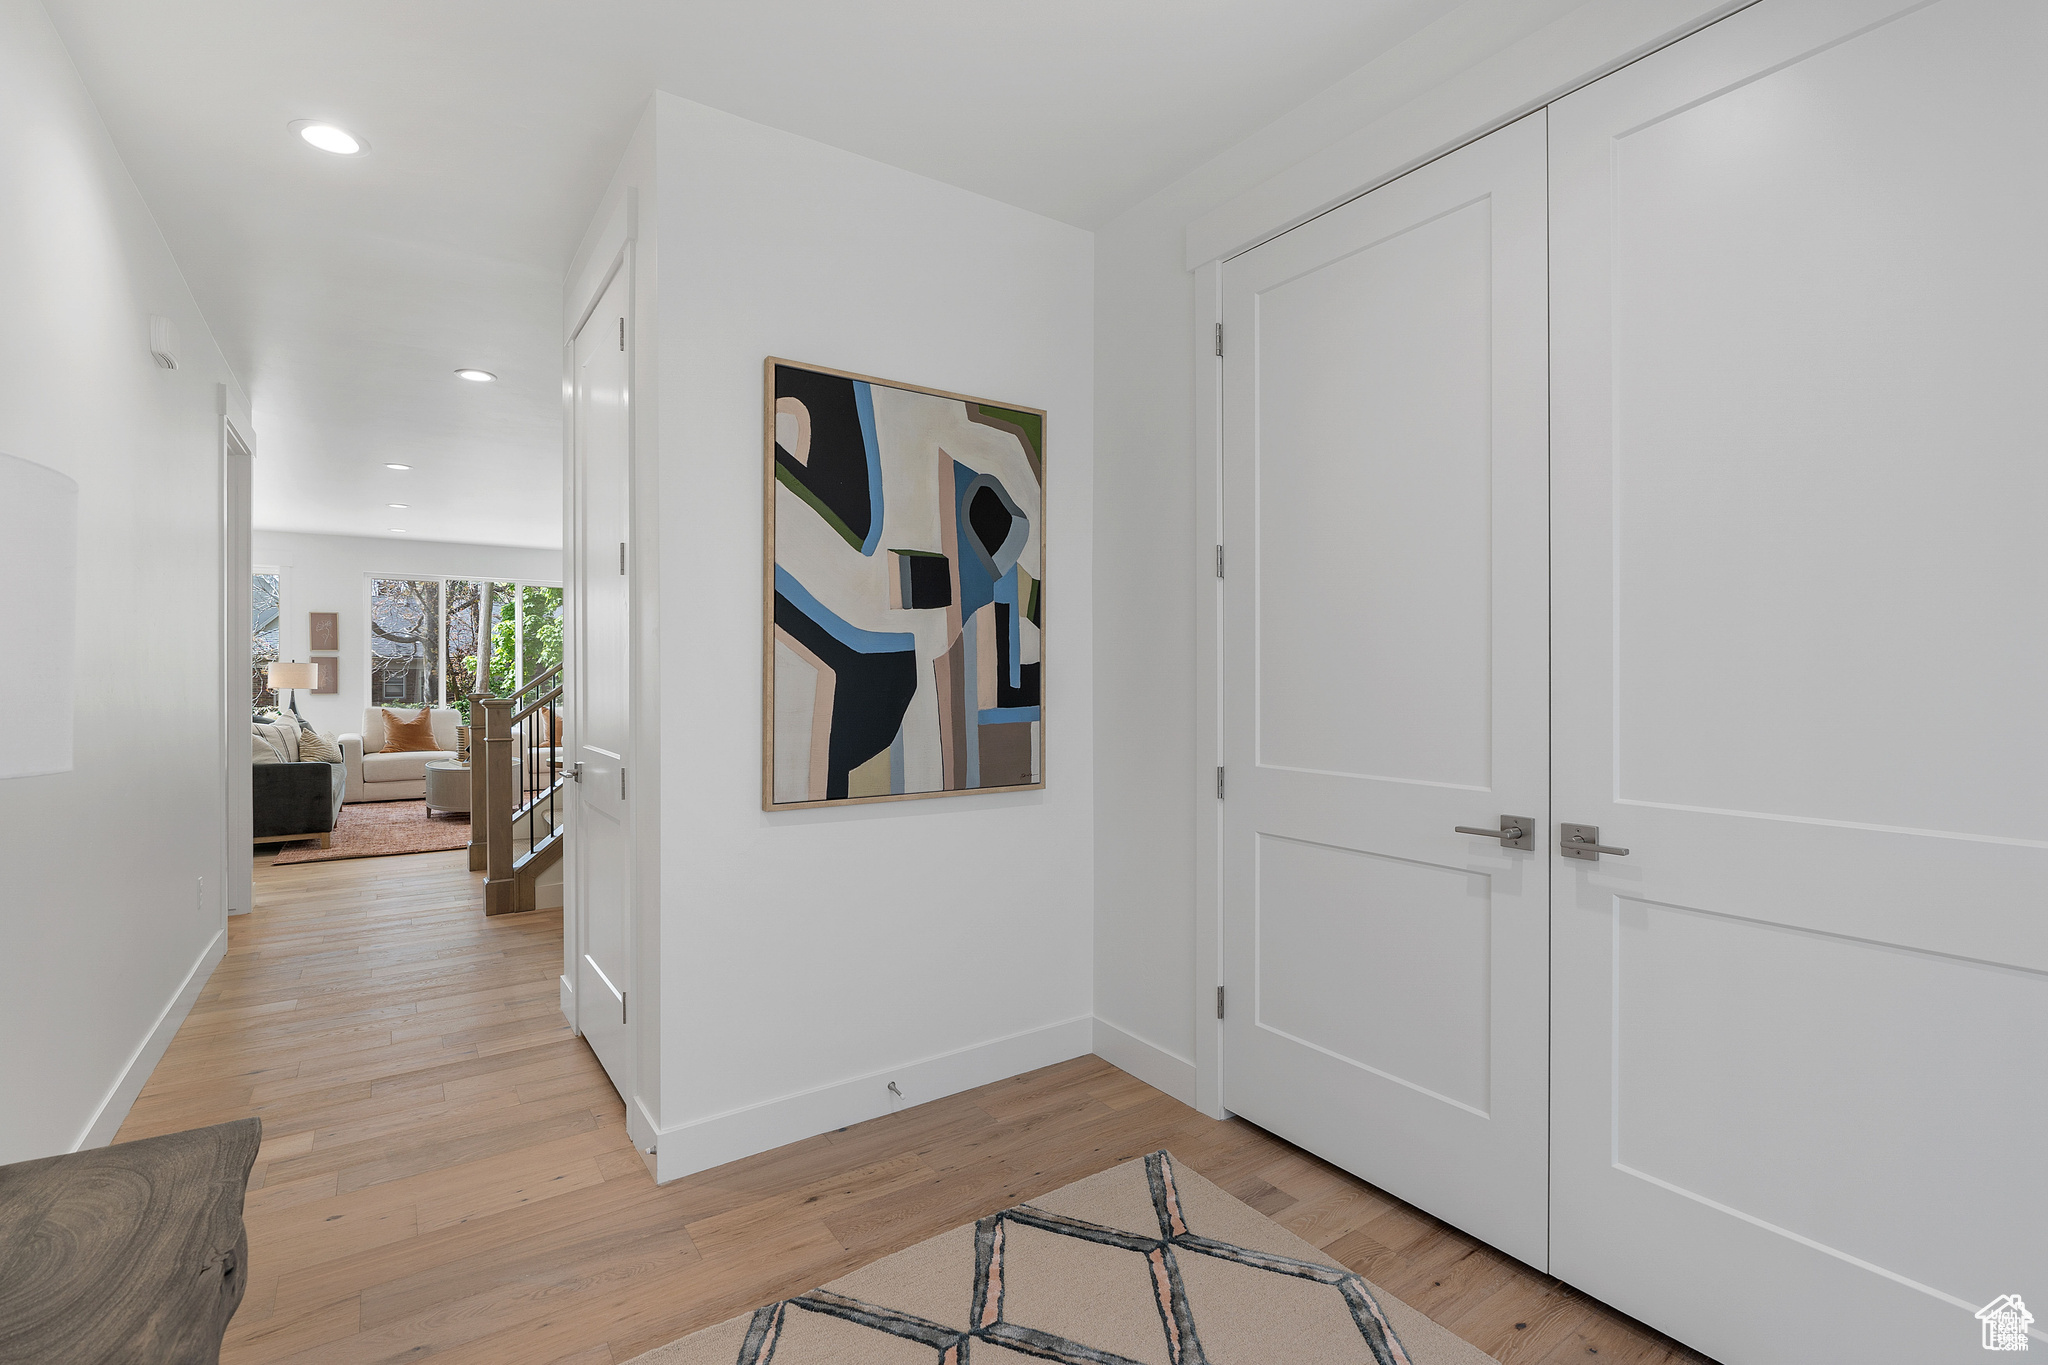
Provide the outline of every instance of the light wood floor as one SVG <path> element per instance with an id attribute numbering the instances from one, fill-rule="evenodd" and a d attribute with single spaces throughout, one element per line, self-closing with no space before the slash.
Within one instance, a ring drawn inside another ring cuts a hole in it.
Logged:
<path id="1" fill-rule="evenodd" d="M 1700 1363 L 1704 1358 L 1242 1121 L 1214 1122 L 1093 1057 L 1079 1059 L 656 1187 L 625 1137 L 622 1106 L 582 1041 L 571 1036 L 558 1011 L 559 911 L 483 918 L 480 883 L 458 852 L 277 867 L 258 862 L 256 911 L 230 921 L 229 950 L 119 1133 L 123 1140 L 255 1114 L 266 1128 L 248 1199 L 251 1287 L 227 1334 L 225 1365 L 265 1362 L 608 1365 L 764 1302 L 796 1293 L 937 1233 L 1159 1147 L 1505 1362 Z"/>

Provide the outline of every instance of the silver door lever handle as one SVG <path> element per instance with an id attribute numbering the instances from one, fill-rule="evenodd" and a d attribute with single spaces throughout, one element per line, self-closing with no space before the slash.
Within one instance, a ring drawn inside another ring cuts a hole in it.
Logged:
<path id="1" fill-rule="evenodd" d="M 1499 828 L 1490 828 L 1459 826 L 1454 827 L 1454 832 L 1498 839 L 1502 848 L 1533 850 L 1535 846 L 1533 830 L 1535 822 L 1527 817 L 1507 815 L 1500 817 Z"/>
<path id="2" fill-rule="evenodd" d="M 1589 861 L 1598 861 L 1599 855 L 1626 856 L 1631 852 L 1628 848 L 1605 845 L 1599 842 L 1599 827 L 1579 824 L 1561 823 L 1559 827 L 1559 849 L 1562 856 Z"/>

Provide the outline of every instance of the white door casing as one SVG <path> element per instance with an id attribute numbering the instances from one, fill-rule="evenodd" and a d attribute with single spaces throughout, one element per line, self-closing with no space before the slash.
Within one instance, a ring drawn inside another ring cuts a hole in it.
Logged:
<path id="1" fill-rule="evenodd" d="M 222 626 L 221 645 L 222 752 L 224 771 L 224 814 L 220 901 L 224 914 L 243 914 L 253 910 L 253 780 L 246 757 L 247 742 L 243 737 L 252 708 L 252 519 L 253 455 L 246 441 L 225 414 L 220 417 Z"/>
<path id="2" fill-rule="evenodd" d="M 628 303 L 632 292 L 629 248 L 571 344 L 571 433 L 574 566 L 568 580 L 572 762 L 581 766 L 573 785 L 570 834 L 574 851 L 569 920 L 574 933 L 576 1024 L 629 1105 L 634 1092 L 632 1033 L 627 1026 L 632 985 L 630 772 L 626 764 L 631 732 L 630 649 L 630 369 Z"/>
<path id="3" fill-rule="evenodd" d="M 1554 813 L 1631 852 L 1594 863 L 1554 858 L 1552 1272 L 1722 1360 L 1747 1364 L 1985 1359 L 1972 1309 L 2006 1293 L 2048 1303 L 2048 755 L 2048 459 L 2047 271 L 2039 226 L 2048 219 L 2048 8 L 2033 0 L 1767 0 L 1552 106 Z"/>
<path id="4" fill-rule="evenodd" d="M 1224 1105 L 1540 1268 L 1546 1263 L 1547 822 L 1545 121 L 1539 112 L 1228 262 L 1224 268 L 1224 759 L 1228 776 L 1223 818 Z M 1531 852 L 1454 831 L 1456 825 L 1496 828 L 1507 814 L 1530 820 Z"/>

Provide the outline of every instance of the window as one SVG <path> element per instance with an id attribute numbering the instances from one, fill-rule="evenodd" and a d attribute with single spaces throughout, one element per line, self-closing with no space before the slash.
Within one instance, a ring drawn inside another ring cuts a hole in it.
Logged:
<path id="1" fill-rule="evenodd" d="M 379 706 L 433 706 L 439 701 L 441 645 L 441 579 L 375 578 L 371 585 L 371 702 Z"/>
<path id="2" fill-rule="evenodd" d="M 278 700 L 268 682 L 268 665 L 279 660 L 279 638 L 281 615 L 281 580 L 277 570 L 257 569 L 252 576 L 251 709 L 277 706 Z"/>
<path id="3" fill-rule="evenodd" d="M 520 685 L 561 661 L 562 589 L 554 585 L 507 582 L 492 583 L 492 620 L 485 629 L 479 621 L 484 584 L 476 579 L 371 577 L 371 701 L 373 705 L 450 706 L 468 719 L 472 697 L 478 695 L 476 673 L 478 651 L 487 651 L 489 662 L 488 695 L 508 696 Z"/>
<path id="4" fill-rule="evenodd" d="M 530 681 L 560 663 L 562 658 L 562 614 L 563 590 L 559 587 L 524 584 L 519 599 L 520 624 L 518 628 L 520 644 L 518 665 L 522 683 Z"/>
<path id="5" fill-rule="evenodd" d="M 493 620 L 489 638 L 490 661 L 489 670 L 489 687 L 491 695 L 506 696 L 518 689 L 518 606 L 516 585 L 508 581 L 493 584 Z"/>
<path id="6" fill-rule="evenodd" d="M 480 583 L 464 580 L 447 580 L 444 585 L 447 624 L 446 647 L 448 670 L 445 688 L 446 704 L 455 707 L 467 717 L 470 697 L 477 694 L 477 656 L 484 637 L 479 628 L 482 588 Z"/>

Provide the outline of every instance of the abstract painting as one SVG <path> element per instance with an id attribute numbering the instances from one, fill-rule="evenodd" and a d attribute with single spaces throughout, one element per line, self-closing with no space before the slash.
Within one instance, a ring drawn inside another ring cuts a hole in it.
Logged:
<path id="1" fill-rule="evenodd" d="M 769 358 L 766 364 L 766 471 L 763 806 L 769 810 L 1043 787 L 1044 778 L 1044 411 Z"/>

